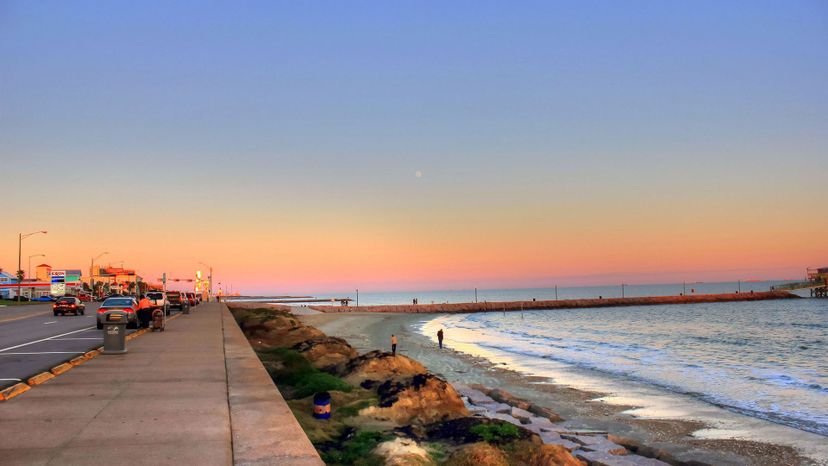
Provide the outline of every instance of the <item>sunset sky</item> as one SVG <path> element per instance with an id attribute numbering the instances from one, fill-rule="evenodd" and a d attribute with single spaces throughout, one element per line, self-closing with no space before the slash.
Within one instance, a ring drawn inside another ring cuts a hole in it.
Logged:
<path id="1" fill-rule="evenodd" d="M 801 277 L 806 266 L 828 266 L 828 7 L 826 1 L 572 2 L 175 2 L 20 2 L 0 0 L 0 267 L 12 272 L 17 266 L 17 233 L 44 229 L 50 232 L 24 240 L 23 256 L 46 253 L 35 261 L 88 271 L 90 257 L 109 250 L 102 262 L 136 268 L 143 277 L 191 276 L 201 260 L 214 266 L 216 279 L 243 292 L 301 292 L 426 289 L 660 282 Z"/>

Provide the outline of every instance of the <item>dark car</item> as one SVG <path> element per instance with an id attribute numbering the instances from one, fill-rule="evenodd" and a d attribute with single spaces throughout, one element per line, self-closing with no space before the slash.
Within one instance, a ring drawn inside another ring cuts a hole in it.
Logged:
<path id="1" fill-rule="evenodd" d="M 60 297 L 53 305 L 53 311 L 55 316 L 64 315 L 67 313 L 72 313 L 76 315 L 84 315 L 85 309 L 85 305 L 77 297 Z"/>
<path id="2" fill-rule="evenodd" d="M 177 291 L 167 291 L 167 299 L 169 303 L 168 312 L 169 316 L 169 310 L 174 309 L 181 311 L 189 307 L 189 301 L 185 294 L 181 292 Z"/>
<path id="3" fill-rule="evenodd" d="M 198 305 L 198 301 L 195 295 L 196 294 L 192 292 L 188 292 L 186 293 L 185 293 L 188 300 L 188 304 L 191 306 L 195 306 Z"/>
<path id="4" fill-rule="evenodd" d="M 138 304 L 133 297 L 110 297 L 105 300 L 97 312 L 97 329 L 103 329 L 103 321 L 102 321 L 104 313 L 110 311 L 122 311 L 126 314 L 127 320 L 127 328 L 138 328 L 137 311 Z"/>

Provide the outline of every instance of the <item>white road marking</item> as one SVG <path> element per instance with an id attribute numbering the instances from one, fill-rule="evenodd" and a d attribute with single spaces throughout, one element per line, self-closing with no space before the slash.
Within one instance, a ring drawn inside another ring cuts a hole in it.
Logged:
<path id="1" fill-rule="evenodd" d="M 48 322 L 45 322 L 44 325 L 52 324 L 58 322 L 56 321 L 52 321 Z"/>
<path id="2" fill-rule="evenodd" d="M 50 354 L 76 354 L 80 353 L 76 351 L 71 352 L 57 351 L 53 352 L 26 352 L 4 353 L 0 353 L 0 356 L 17 355 L 29 355 Z"/>
<path id="3" fill-rule="evenodd" d="M 18 381 L 18 382 L 22 381 L 22 379 L 14 378 L 0 378 L 0 381 Z"/>
<path id="4" fill-rule="evenodd" d="M 0 349 L 0 353 L 7 351 L 34 344 L 73 334 L 89 330 L 96 328 L 97 327 L 89 327 L 73 331 L 37 340 L 5 348 Z"/>
<path id="5" fill-rule="evenodd" d="M 103 338 L 101 337 L 72 337 L 68 338 L 54 338 L 50 341 L 58 341 L 77 340 L 100 340 Z"/>

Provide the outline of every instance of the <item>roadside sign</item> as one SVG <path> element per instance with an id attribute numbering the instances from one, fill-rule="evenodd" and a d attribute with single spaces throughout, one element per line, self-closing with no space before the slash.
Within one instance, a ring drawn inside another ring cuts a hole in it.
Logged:
<path id="1" fill-rule="evenodd" d="M 51 279 L 50 288 L 50 294 L 53 296 L 64 296 L 66 292 L 66 271 L 54 271 L 54 270 L 50 272 Z"/>
<path id="2" fill-rule="evenodd" d="M 65 283 L 70 284 L 76 284 L 80 283 L 81 279 L 81 270 L 65 270 Z"/>

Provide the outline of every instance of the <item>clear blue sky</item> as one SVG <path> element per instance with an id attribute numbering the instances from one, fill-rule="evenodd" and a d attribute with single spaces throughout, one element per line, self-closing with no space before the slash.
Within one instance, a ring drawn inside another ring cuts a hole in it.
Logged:
<path id="1" fill-rule="evenodd" d="M 701 216 L 700 223 L 717 221 L 722 206 L 746 212 L 723 237 L 689 239 L 722 243 L 750 232 L 766 213 L 801 226 L 767 235 L 750 244 L 762 251 L 777 241 L 805 242 L 827 223 L 783 206 L 813 195 L 824 205 L 828 140 L 828 3 L 819 1 L 334 2 L 41 2 L 1 1 L 0 10 L 0 156 L 3 189 L 20 201 L 6 210 L 2 237 L 46 223 L 76 222 L 75 215 L 37 212 L 43 202 L 22 196 L 38 183 L 82 201 L 95 198 L 98 218 L 117 223 L 116 211 L 132 215 L 154 208 L 179 207 L 188 225 L 208 226 L 194 209 L 269 229 L 280 222 L 273 209 L 292 215 L 298 228 L 319 228 L 318 218 L 303 217 L 301 211 L 330 215 L 329 227 L 347 222 L 346 232 L 357 237 L 387 220 L 388 230 L 371 237 L 371 245 L 389 235 L 436 236 L 410 247 L 426 251 L 463 243 L 460 229 L 488 222 L 516 227 L 495 233 L 482 246 L 507 250 L 523 230 L 552 231 L 556 226 L 535 219 L 568 217 L 574 209 L 583 217 L 569 219 L 590 232 L 604 228 L 589 221 L 620 209 L 647 224 L 649 214 L 681 209 Z M 595 273 L 619 273 L 623 270 L 719 270 L 740 264 L 693 263 L 676 256 L 672 262 L 619 263 Z M 812 245 L 785 261 L 780 253 L 749 266 L 791 270 L 828 251 Z M 335 271 L 373 277 L 394 271 L 396 283 L 406 283 L 407 274 L 379 259 L 373 266 Z M 585 270 L 534 264 L 531 276 L 583 274 Z M 234 263 L 228 252 L 221 258 L 242 283 L 254 257 Z M 191 243 L 186 234 L 174 230 L 161 235 L 181 250 Z M 539 236 L 533 240 L 550 264 L 560 255 Z M 0 249 L 0 265 L 16 260 L 16 251 Z M 141 189 L 140 198 L 128 204 L 117 194 Z M 436 255 L 415 276 L 439 269 Z M 658 256 L 643 232 L 641 252 Z M 136 262 L 142 253 L 125 251 L 123 260 Z M 353 254 L 364 256 L 369 245 L 354 244 Z M 443 245 L 434 229 L 452 230 Z"/>

